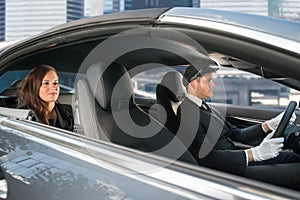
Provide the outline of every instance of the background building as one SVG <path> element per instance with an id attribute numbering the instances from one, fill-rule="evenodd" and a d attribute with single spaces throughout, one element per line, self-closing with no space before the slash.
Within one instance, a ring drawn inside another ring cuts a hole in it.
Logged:
<path id="1" fill-rule="evenodd" d="M 59 24 L 86 17 L 101 15 L 116 12 L 120 12 L 128 10 L 159 7 L 175 7 L 179 6 L 186 7 L 199 7 L 234 11 L 268 16 L 298 21 L 300 21 L 300 0 L 216 0 L 0 0 L 0 41 L 16 41 L 39 33 Z"/>
<path id="2" fill-rule="evenodd" d="M 199 0 L 158 0 L 125 0 L 125 10 L 131 10 L 147 8 L 164 7 L 176 7 L 180 6 L 185 7 L 198 7 L 199 3 Z M 198 3 L 195 3 L 196 2 Z"/>
<path id="3" fill-rule="evenodd" d="M 4 41 L 5 39 L 5 0 L 0 0 L 0 41 Z"/>
<path id="4" fill-rule="evenodd" d="M 67 9 L 66 11 L 67 15 L 66 20 L 67 22 L 83 18 L 84 16 L 84 0 L 67 0 Z"/>
<path id="5" fill-rule="evenodd" d="M 4 3 L 5 15 L 0 17 L 5 17 L 5 41 L 13 41 L 22 39 L 39 33 L 59 24 L 74 20 L 79 19 L 84 17 L 84 0 L 18 0 L 8 0 L 4 1 L 2 0 L 2 6 Z M 3 26 L 0 29 L 2 31 Z"/>
<path id="6" fill-rule="evenodd" d="M 245 1 L 237 0 L 221 0 L 223 1 L 217 0 L 201 0 L 201 7 L 208 8 L 226 10 L 234 11 L 239 12 L 249 13 L 251 14 L 268 15 L 268 1 L 270 0 L 249 0 Z"/>
<path id="7" fill-rule="evenodd" d="M 300 21 L 300 0 L 221 0 L 223 1 L 217 0 L 201 0 L 200 7 L 207 8 L 226 10 L 254 14 L 262 15 L 279 18 L 297 21 Z"/>
<path id="8" fill-rule="evenodd" d="M 95 16 L 112 13 L 115 12 L 121 12 L 125 10 L 124 7 L 124 0 L 85 0 L 85 16 Z"/>
<path id="9" fill-rule="evenodd" d="M 104 7 L 103 14 L 106 14 L 116 12 L 120 12 L 124 11 L 124 0 L 103 0 Z"/>

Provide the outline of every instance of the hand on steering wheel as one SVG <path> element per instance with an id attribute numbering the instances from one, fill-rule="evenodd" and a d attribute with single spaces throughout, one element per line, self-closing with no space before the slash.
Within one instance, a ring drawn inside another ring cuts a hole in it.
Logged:
<path id="1" fill-rule="evenodd" d="M 255 161 L 261 161 L 273 158 L 279 155 L 279 152 L 282 150 L 284 139 L 283 137 L 279 138 L 272 138 L 274 133 L 275 132 L 272 132 L 268 134 L 260 144 L 260 145 L 253 148 L 251 148 L 252 153 L 254 162 Z"/>
<path id="2" fill-rule="evenodd" d="M 269 129 L 273 130 L 272 131 L 276 130 L 284 114 L 284 112 L 282 112 L 282 113 L 271 119 L 266 121 L 267 126 L 268 124 Z M 294 113 L 293 112 L 292 116 L 289 121 L 290 124 L 294 122 L 296 119 L 296 114 Z"/>
<path id="3" fill-rule="evenodd" d="M 277 138 L 278 137 L 282 137 L 285 129 L 286 129 L 287 126 L 293 114 L 297 104 L 295 101 L 291 101 L 288 106 L 284 113 L 283 114 L 283 115 L 279 124 L 276 129 L 273 137 Z"/>

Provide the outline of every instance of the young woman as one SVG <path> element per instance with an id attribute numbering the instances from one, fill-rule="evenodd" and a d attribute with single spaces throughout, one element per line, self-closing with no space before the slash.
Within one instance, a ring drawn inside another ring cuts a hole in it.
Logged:
<path id="1" fill-rule="evenodd" d="M 19 107 L 23 108 L 32 109 L 27 119 L 40 122 L 49 125 L 68 130 L 73 131 L 74 123 L 73 114 L 71 105 L 57 103 L 59 102 L 57 101 L 59 94 L 60 90 L 59 85 L 59 78 L 54 68 L 50 66 L 46 65 L 41 65 L 33 68 L 26 78 L 22 81 L 19 92 Z"/>

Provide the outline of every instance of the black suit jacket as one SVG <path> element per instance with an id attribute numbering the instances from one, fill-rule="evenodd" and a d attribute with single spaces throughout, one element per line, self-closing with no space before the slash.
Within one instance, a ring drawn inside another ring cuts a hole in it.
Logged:
<path id="1" fill-rule="evenodd" d="M 57 116 L 57 120 L 55 126 L 61 128 L 71 131 L 73 131 L 74 127 L 74 123 L 73 112 L 72 106 L 68 104 L 62 104 L 56 103 L 55 110 L 56 108 Z"/>
<path id="2" fill-rule="evenodd" d="M 180 138 L 187 147 L 199 164 L 211 168 L 241 175 L 243 174 L 246 168 L 246 156 L 244 150 L 235 149 L 232 141 L 247 143 L 248 140 L 256 139 L 260 142 L 266 135 L 262 129 L 260 124 L 249 127 L 250 128 L 240 129 L 226 121 L 222 114 L 212 107 L 211 111 L 201 108 L 189 99 L 186 97 L 180 106 L 180 111 L 181 115 L 179 133 L 181 129 L 184 133 Z"/>
<path id="3" fill-rule="evenodd" d="M 56 103 L 55 105 L 55 109 L 57 114 L 57 118 L 54 123 L 53 126 L 67 130 L 72 131 L 73 131 L 74 127 L 74 123 L 73 112 L 71 105 L 65 104 Z M 29 119 L 33 121 L 39 121 L 37 116 L 36 115 L 33 111 L 31 111 L 28 116 L 27 119 Z"/>

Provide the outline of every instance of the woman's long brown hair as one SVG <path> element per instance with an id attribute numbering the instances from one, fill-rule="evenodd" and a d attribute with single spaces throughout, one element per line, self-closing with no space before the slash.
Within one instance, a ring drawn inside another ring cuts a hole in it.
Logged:
<path id="1" fill-rule="evenodd" d="M 38 118 L 39 122 L 46 124 L 49 124 L 49 122 L 46 116 L 47 116 L 48 108 L 48 104 L 39 97 L 39 91 L 42 84 L 42 81 L 45 76 L 49 71 L 53 71 L 56 72 L 56 70 L 52 67 L 48 65 L 40 65 L 35 67 L 34 67 L 22 82 L 19 91 L 19 104 L 23 107 L 33 110 Z"/>

